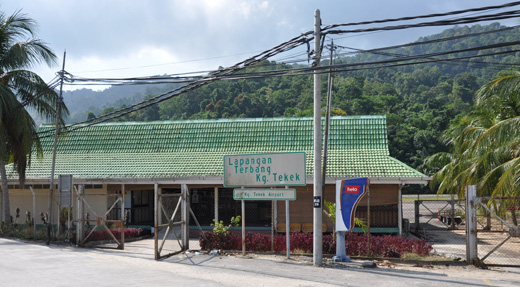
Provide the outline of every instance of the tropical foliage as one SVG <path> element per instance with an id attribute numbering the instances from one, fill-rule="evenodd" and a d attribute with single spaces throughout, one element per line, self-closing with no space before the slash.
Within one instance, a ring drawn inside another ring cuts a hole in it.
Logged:
<path id="1" fill-rule="evenodd" d="M 451 146 L 451 153 L 440 153 L 427 159 L 430 164 L 445 164 L 434 176 L 431 185 L 438 188 L 438 193 L 456 193 L 460 196 L 464 194 L 464 187 L 468 185 L 477 185 L 478 196 L 500 196 L 505 197 L 520 196 L 520 73 L 510 73 L 499 77 L 484 86 L 478 91 L 473 112 L 463 118 L 446 132 L 444 136 L 445 142 Z M 518 208 L 512 201 L 500 208 L 507 207 L 512 213 L 514 222 L 516 223 L 515 213 Z"/>
<path id="2" fill-rule="evenodd" d="M 28 69 L 42 62 L 51 65 L 55 63 L 56 57 L 46 44 L 39 39 L 34 38 L 36 25 L 34 21 L 18 11 L 11 16 L 7 16 L 0 12 L 0 172 L 2 183 L 5 223 L 10 224 L 9 196 L 5 166 L 12 163 L 19 176 L 20 182 L 23 186 L 25 178 L 25 169 L 30 162 L 32 149 L 40 151 L 40 145 L 37 135 L 37 128 L 34 121 L 29 113 L 30 110 L 49 120 L 54 116 L 57 99 L 56 93 L 36 74 Z M 64 108 L 62 113 L 66 114 L 68 110 Z"/>

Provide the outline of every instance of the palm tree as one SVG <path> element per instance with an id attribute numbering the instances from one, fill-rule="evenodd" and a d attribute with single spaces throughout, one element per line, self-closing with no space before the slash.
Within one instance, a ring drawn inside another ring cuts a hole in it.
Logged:
<path id="1" fill-rule="evenodd" d="M 58 97 L 52 87 L 48 85 L 36 74 L 28 70 L 36 64 L 44 62 L 50 66 L 55 64 L 56 56 L 45 43 L 35 37 L 36 22 L 19 11 L 8 17 L 0 11 L 0 173 L 4 198 L 3 202 L 5 222 L 11 224 L 10 216 L 9 197 L 5 164 L 12 164 L 19 177 L 20 184 L 23 185 L 25 181 L 25 170 L 31 159 L 32 150 L 41 155 L 41 146 L 38 138 L 36 125 L 29 113 L 28 109 L 35 111 L 44 119 L 51 120 L 55 114 L 55 109 Z M 60 118 L 69 113 L 65 107 Z"/>
<path id="2" fill-rule="evenodd" d="M 436 154 L 428 159 L 429 163 L 441 162 L 445 165 L 434 175 L 431 185 L 438 188 L 439 193 L 449 192 L 463 195 L 465 185 L 477 185 L 477 189 L 480 196 L 519 196 L 520 174 L 520 73 L 512 73 L 497 78 L 484 86 L 477 92 L 475 102 L 474 111 L 448 130 L 445 134 L 445 142 L 451 146 L 451 154 Z M 518 208 L 509 202 L 514 224 L 516 225 L 515 211 Z"/>
<path id="3" fill-rule="evenodd" d="M 516 72 L 505 75 L 497 78 L 480 89 L 477 95 L 476 104 L 483 109 L 488 109 L 492 111 L 496 114 L 496 123 L 485 132 L 475 143 L 475 149 L 481 151 L 489 150 L 494 151 L 485 153 L 487 157 L 482 157 L 481 162 L 482 167 L 487 169 L 488 171 L 482 179 L 480 183 L 481 188 L 485 190 L 490 190 L 492 196 L 504 196 L 509 197 L 516 196 L 520 196 L 520 192 L 519 188 L 520 184 L 520 73 Z M 520 208 L 514 200 L 505 201 L 505 206 L 511 213 L 513 224 L 517 225 L 516 211 Z"/>

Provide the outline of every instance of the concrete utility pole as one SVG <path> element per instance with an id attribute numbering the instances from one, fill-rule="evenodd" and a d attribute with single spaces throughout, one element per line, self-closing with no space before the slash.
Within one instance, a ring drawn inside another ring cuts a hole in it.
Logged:
<path id="1" fill-rule="evenodd" d="M 55 132 L 53 150 L 53 156 L 52 161 L 50 181 L 49 196 L 48 213 L 47 238 L 46 244 L 49 245 L 50 243 L 50 239 L 52 226 L 53 220 L 52 222 L 53 215 L 52 217 L 53 212 L 52 208 L 53 206 L 54 180 L 54 174 L 56 157 L 58 134 L 59 136 L 59 123 L 61 111 L 61 105 L 63 100 L 62 95 L 62 90 L 64 78 L 65 66 L 66 51 L 65 50 L 63 60 L 62 69 L 60 73 L 61 75 L 60 92 L 59 97 L 57 103 L 56 117 Z"/>
<path id="2" fill-rule="evenodd" d="M 313 262 L 314 266 L 318 266 L 322 265 L 322 247 L 323 243 L 322 228 L 322 189 L 321 166 L 321 154 L 322 150 L 321 135 L 321 76 L 318 70 L 315 70 L 314 77 L 314 182 L 313 193 L 314 197 L 313 236 Z M 314 51 L 315 55 L 314 66 L 316 67 L 320 66 L 321 44 L 321 21 L 319 8 L 315 12 L 315 29 L 314 40 L 315 44 Z"/>
<path id="3" fill-rule="evenodd" d="M 326 176 L 327 169 L 328 149 L 329 136 L 330 122 L 331 106 L 332 82 L 332 71 L 333 55 L 334 47 L 333 40 L 331 40 L 329 65 L 331 68 L 329 69 L 328 78 L 327 98 L 326 109 L 325 128 L 324 132 L 323 155 L 322 178 L 322 195 L 323 201 L 325 196 Z M 323 204 L 322 209 L 323 211 Z"/>

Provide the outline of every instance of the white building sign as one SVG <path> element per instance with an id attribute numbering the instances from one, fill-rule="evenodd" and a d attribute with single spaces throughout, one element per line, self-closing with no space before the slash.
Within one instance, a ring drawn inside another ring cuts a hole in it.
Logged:
<path id="1" fill-rule="evenodd" d="M 306 185 L 306 168 L 305 153 L 301 152 L 293 153 L 280 153 L 258 154 L 234 155 L 228 155 L 224 156 L 224 186 L 228 187 L 237 186 L 302 186 Z"/>

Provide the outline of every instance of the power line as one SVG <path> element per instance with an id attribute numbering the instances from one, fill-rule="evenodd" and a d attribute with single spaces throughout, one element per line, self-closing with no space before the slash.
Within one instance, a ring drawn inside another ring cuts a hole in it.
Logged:
<path id="1" fill-rule="evenodd" d="M 517 17 L 520 15 L 520 11 L 517 10 L 513 11 L 509 11 L 496 14 L 486 15 L 471 17 L 460 18 L 452 20 L 441 20 L 429 22 L 425 22 L 413 24 L 408 24 L 392 26 L 388 26 L 367 28 L 362 29 L 342 30 L 322 29 L 324 35 L 331 34 L 337 34 L 356 33 L 378 31 L 386 31 L 407 29 L 412 28 L 425 27 L 440 26 L 455 25 L 472 23 L 476 22 L 498 20 L 507 19 Z"/>
<path id="2" fill-rule="evenodd" d="M 104 85 L 108 84 L 117 85 L 133 85 L 150 84 L 173 83 L 188 83 L 201 78 L 201 76 L 177 77 L 180 75 L 197 75 L 202 73 L 217 72 L 214 70 L 212 71 L 204 71 L 190 72 L 158 76 L 123 78 L 84 78 L 72 76 L 68 80 L 70 86 L 78 81 L 79 85 Z M 337 53 L 338 56 L 341 56 L 364 53 L 370 53 L 396 57 L 394 56 L 402 57 L 403 55 L 385 52 L 380 52 L 382 51 L 428 44 L 457 40 L 470 37 L 474 37 L 492 33 L 498 33 L 515 29 L 516 29 L 520 26 L 513 26 L 493 30 L 455 36 L 415 42 L 373 49 L 366 50 L 336 45 L 336 46 L 353 50 L 353 52 Z M 307 61 L 307 59 L 297 59 L 289 62 L 279 62 L 279 64 L 292 64 L 300 62 Z M 487 62 L 488 65 L 493 64 L 504 66 L 508 64 L 498 63 L 493 63 Z M 270 65 L 268 64 L 258 64 L 254 67 L 260 67 Z M 303 55 L 303 53 L 298 53 L 297 55 Z"/>
<path id="3" fill-rule="evenodd" d="M 69 85 L 79 82 L 83 85 L 95 85 L 118 84 L 127 84 L 131 85 L 146 84 L 169 83 L 186 83 L 202 77 L 201 74 L 213 72 L 217 70 L 206 70 L 204 71 L 198 71 L 179 73 L 160 76 L 135 77 L 125 78 L 87 78 L 74 76 L 69 74 L 70 77 L 66 79 Z M 374 53 L 381 51 L 401 48 L 440 42 L 444 41 L 448 41 L 494 33 L 502 32 L 518 28 L 520 25 L 508 27 L 498 29 L 449 37 L 415 42 L 404 44 L 366 50 L 356 49 L 357 48 L 343 47 L 357 51 L 353 52 L 338 53 L 337 56 L 342 56 L 360 53 Z M 298 59 L 291 61 L 282 62 L 279 64 L 288 64 L 308 61 L 308 58 L 304 59 Z M 280 59 L 282 60 L 303 55 L 308 53 L 298 53 L 293 55 Z M 178 77 L 183 75 L 197 75 L 199 76 Z M 85 82 L 96 82 L 99 84 L 88 84 Z M 143 83 L 134 83 L 131 81 L 140 81 Z M 167 80 L 169 81 L 157 82 L 160 80 Z M 256 65 L 256 67 L 260 67 L 264 65 Z M 343 46 L 335 45 L 341 47 Z"/>
<path id="4" fill-rule="evenodd" d="M 434 57 L 444 56 L 454 54 L 477 51 L 501 48 L 518 45 L 520 45 L 520 41 L 515 41 L 511 42 L 501 43 L 456 50 L 433 53 L 418 55 L 397 55 L 400 57 L 368 62 L 349 63 L 337 64 L 332 66 L 328 65 L 323 65 L 321 69 L 327 69 L 332 68 L 337 69 L 361 66 L 369 66 L 374 65 L 389 64 L 397 62 L 410 61 L 421 59 L 431 59 L 436 62 L 461 60 L 462 59 L 483 57 L 515 52 L 517 50 L 507 51 L 503 51 L 492 53 L 478 55 L 474 55 L 467 57 L 459 57 L 452 59 L 439 59 Z M 220 77 L 220 80 L 231 80 L 266 77 L 284 75 L 301 75 L 301 73 L 311 72 L 317 69 L 313 67 L 298 67 L 300 68 L 295 68 L 280 70 L 274 70 L 253 72 L 235 73 Z M 417 63 L 409 63 L 413 65 Z M 390 56 L 396 56 L 395 54 Z"/>
<path id="5" fill-rule="evenodd" d="M 333 29 L 338 27 L 349 26 L 353 26 L 373 24 L 387 23 L 390 22 L 403 21 L 429 18 L 447 16 L 458 15 L 471 12 L 477 12 L 482 11 L 499 9 L 517 6 L 520 5 L 520 1 L 515 1 L 517 2 L 512 2 L 500 5 L 482 7 L 460 10 L 443 13 L 428 14 L 424 15 L 406 17 L 377 20 L 350 23 L 336 24 L 326 26 L 321 30 L 328 30 Z"/>
<path id="6" fill-rule="evenodd" d="M 356 33 L 371 31 L 383 31 L 403 29 L 418 27 L 436 26 L 460 24 L 464 24 L 488 20 L 494 20 L 511 18 L 520 15 L 520 11 L 507 11 L 502 13 L 463 18 L 422 23 L 393 26 L 370 28 L 365 29 L 347 30 L 330 30 L 337 27 L 361 25 L 379 23 L 383 23 L 407 20 L 420 19 L 434 17 L 454 15 L 471 12 L 511 7 L 518 5 L 520 5 L 520 1 L 500 5 L 469 9 L 445 13 L 441 13 L 398 18 L 351 23 L 328 25 L 322 29 L 324 34 L 333 34 Z M 122 70 L 132 68 L 117 68 L 115 69 L 99 70 L 99 71 Z M 140 66 L 141 67 L 147 67 L 172 64 L 170 63 L 156 65 Z M 197 60 L 180 61 L 178 63 L 194 61 L 199 61 Z M 221 56 L 219 57 L 212 57 L 215 58 L 221 58 L 227 56 Z M 309 34 L 313 32 L 310 31 L 304 34 Z"/>
<path id="7" fill-rule="evenodd" d="M 262 51 L 254 51 L 252 52 L 246 52 L 232 55 L 220 56 L 211 57 L 198 59 L 194 59 L 182 61 L 166 63 L 156 64 L 152 65 L 148 65 L 129 67 L 117 68 L 98 70 L 84 71 L 80 71 L 76 73 L 85 73 L 104 72 L 109 71 L 128 70 L 132 69 L 145 68 L 163 66 L 179 64 L 187 63 L 191 62 L 204 61 L 210 60 L 217 59 L 232 57 L 260 52 Z"/>
<path id="8" fill-rule="evenodd" d="M 333 68 L 335 72 L 339 72 L 356 71 L 374 69 L 389 68 L 403 66 L 442 62 L 450 62 L 497 55 L 520 52 L 520 48 L 515 50 L 503 51 L 477 55 L 465 56 L 443 59 L 435 59 L 424 57 L 424 59 L 429 59 L 429 60 L 409 62 L 411 59 L 396 58 L 385 63 L 379 62 L 345 64 L 337 64 L 332 66 L 328 65 L 322 65 L 317 73 L 329 73 L 326 69 Z M 221 79 L 223 80 L 232 80 L 247 79 L 262 78 L 284 76 L 312 75 L 314 72 L 314 68 L 307 68 L 303 69 L 298 69 L 298 71 L 293 70 L 287 71 L 286 70 L 280 71 L 272 71 L 274 72 L 269 74 L 243 75 L 233 75 L 237 77 L 229 77 Z M 520 67 L 520 63 L 515 65 Z M 398 63 L 403 61 L 407 63 Z M 413 60 L 421 59 L 420 57 Z M 380 66 L 373 66 L 378 65 Z"/>
<path id="9" fill-rule="evenodd" d="M 434 17 L 449 16 L 472 12 L 480 12 L 488 10 L 506 8 L 515 6 L 520 5 L 520 1 L 499 5 L 482 7 L 449 12 L 415 16 L 369 21 L 351 23 L 335 24 L 326 26 L 322 29 L 331 29 L 344 26 L 352 26 L 383 23 L 419 19 L 429 18 Z M 89 73 L 98 72 L 113 71 L 134 69 L 179 64 L 191 62 L 202 61 L 231 57 L 253 53 L 260 51 L 254 51 L 252 52 L 248 52 L 231 55 L 210 57 L 201 59 L 194 59 L 182 61 L 149 65 L 108 69 L 96 70 L 84 71 L 80 71 L 76 73 Z"/>
<path id="10" fill-rule="evenodd" d="M 358 51 L 354 52 L 341 53 L 337 54 L 340 56 L 344 55 L 355 54 L 359 52 L 366 53 L 372 53 L 380 51 L 409 47 L 434 43 L 457 40 L 465 38 L 479 36 L 487 34 L 504 32 L 510 30 L 517 29 L 520 25 L 515 26 L 507 27 L 499 29 L 487 31 L 484 31 L 476 33 L 467 34 L 442 38 L 423 41 L 418 41 L 410 43 L 398 45 L 389 46 L 385 47 Z M 352 47 L 348 49 L 353 49 Z M 342 47 L 337 45 L 335 46 Z"/>
<path id="11" fill-rule="evenodd" d="M 369 69 L 410 65 L 443 61 L 450 61 L 495 55 L 515 52 L 517 51 L 506 51 L 482 55 L 478 55 L 448 59 L 435 59 L 427 61 L 408 63 L 404 63 L 394 64 L 398 62 L 409 61 L 436 56 L 480 50 L 491 49 L 520 44 L 520 41 L 511 42 L 452 51 L 416 56 L 411 56 L 394 59 L 370 62 L 345 64 L 338 64 L 331 66 L 338 71 Z M 192 90 L 206 83 L 202 82 L 189 87 L 185 86 L 160 95 L 151 99 L 95 118 L 99 120 L 87 125 L 88 126 L 110 120 L 158 103 L 173 97 Z M 309 68 L 292 69 L 279 71 L 271 71 L 259 73 L 252 75 L 229 74 L 218 77 L 219 80 L 232 80 L 250 78 L 262 78 L 276 76 L 301 75 L 315 69 L 311 67 Z M 321 69 L 327 69 L 331 67 L 323 65 Z M 74 125 L 73 126 L 89 122 L 88 120 Z M 375 65 L 385 65 L 373 67 Z"/>
<path id="12" fill-rule="evenodd" d="M 335 40 L 345 39 L 355 37 L 363 36 L 371 34 L 380 33 L 384 31 L 372 31 L 374 32 L 361 33 L 357 35 L 352 35 L 344 37 L 335 38 Z M 475 11 L 475 13 L 468 14 L 468 16 L 471 15 L 476 15 L 480 14 L 485 13 L 487 9 L 482 11 L 478 8 L 476 8 L 480 10 L 479 11 Z M 501 7 L 497 8 L 492 7 L 489 9 L 497 9 L 504 8 L 506 7 Z M 452 18 L 450 19 L 456 19 L 454 18 L 456 17 Z M 472 11 L 468 11 L 466 12 L 470 12 Z M 463 11 L 465 11 L 464 9 Z M 398 19 L 397 21 L 399 21 Z"/>
<path id="13" fill-rule="evenodd" d="M 430 63 L 442 61 L 453 61 L 480 57 L 484 57 L 502 54 L 519 52 L 520 50 L 503 51 L 485 54 L 457 57 L 449 59 L 433 59 L 415 62 L 409 62 L 410 61 L 428 57 L 473 51 L 497 48 L 509 45 L 519 45 L 520 41 L 515 42 L 491 45 L 483 47 L 474 48 L 417 56 L 413 56 L 388 60 L 364 63 L 344 64 L 338 64 L 319 67 L 320 73 L 327 73 L 328 69 L 332 68 L 336 71 L 353 71 L 369 69 L 376 69 Z M 100 116 L 98 121 L 87 123 L 87 121 L 70 125 L 66 128 L 65 132 L 69 132 L 114 119 L 161 102 L 168 99 L 198 88 L 201 85 L 197 85 L 186 88 L 182 87 L 161 95 L 172 94 L 169 96 L 160 98 L 156 97 L 144 102 L 134 105 L 132 109 L 125 108 Z M 278 71 L 268 74 L 245 75 L 241 77 L 238 75 L 229 75 L 220 77 L 219 80 L 233 80 L 251 78 L 261 78 L 277 76 L 293 76 L 307 74 L 314 71 L 317 67 L 309 67 L 309 68 Z M 43 135 L 39 137 L 42 138 L 51 135 Z M 406 63 L 400 63 L 398 62 L 409 61 Z M 380 66 L 373 65 L 385 64 Z"/>
<path id="14" fill-rule="evenodd" d="M 161 102 L 185 92 L 190 91 L 212 82 L 220 79 L 226 75 L 232 74 L 269 58 L 274 55 L 294 49 L 294 48 L 311 41 L 312 38 L 308 38 L 309 34 L 313 33 L 305 33 L 259 54 L 236 64 L 234 66 L 211 73 L 201 79 L 195 81 L 186 85 L 133 105 L 119 109 L 110 113 L 102 115 L 92 119 L 80 122 L 67 126 L 65 133 L 82 128 L 110 120 L 119 117 L 123 116 L 132 112 Z M 49 135 L 40 136 L 40 138 L 48 136 Z"/>
<path id="15" fill-rule="evenodd" d="M 44 86 L 46 87 L 40 91 L 27 99 L 21 103 L 20 104 L 20 108 L 28 105 L 32 102 L 46 93 L 47 91 L 52 90 L 59 85 L 60 81 L 58 78 L 58 76 L 56 76 Z"/>

